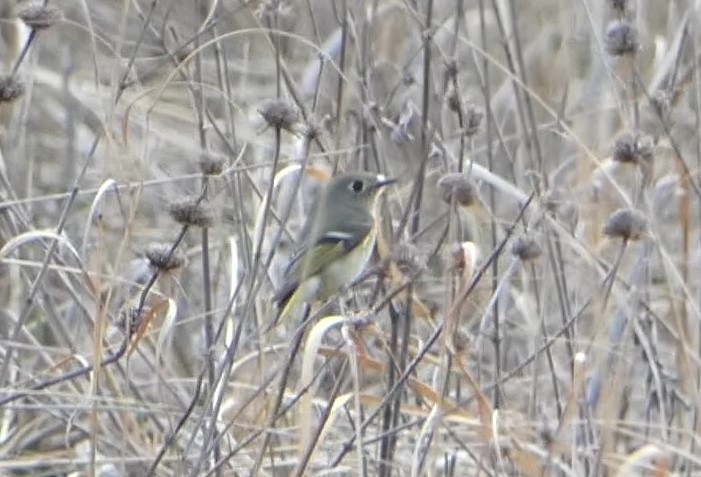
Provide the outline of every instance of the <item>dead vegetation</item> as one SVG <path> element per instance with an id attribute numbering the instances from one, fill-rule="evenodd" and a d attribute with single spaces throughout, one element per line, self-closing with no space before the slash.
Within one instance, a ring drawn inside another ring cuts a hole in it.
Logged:
<path id="1" fill-rule="evenodd" d="M 273 0 L 4 1 L 0 11 L 0 474 L 17 476 L 404 475 L 642 476 L 701 475 L 697 438 L 701 411 L 700 164 L 699 6 L 690 0 L 527 1 L 503 0 Z M 336 170 L 377 170 L 400 181 L 384 195 L 376 254 L 363 280 L 330 302 L 312 307 L 306 326 L 291 322 L 264 333 L 275 311 L 271 300 L 288 259 L 310 228 L 307 220 L 320 188 Z"/>

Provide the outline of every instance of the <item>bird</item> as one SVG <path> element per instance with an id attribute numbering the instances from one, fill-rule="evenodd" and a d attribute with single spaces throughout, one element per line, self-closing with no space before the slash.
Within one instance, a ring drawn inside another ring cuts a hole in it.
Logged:
<path id="1" fill-rule="evenodd" d="M 385 187 L 397 181 L 378 174 L 363 172 L 353 172 L 339 175 L 331 179 L 324 191 L 316 211 L 308 240 L 292 257 L 285 270 L 281 287 L 274 294 L 273 300 L 277 305 L 277 315 L 268 328 L 272 328 L 288 316 L 297 313 L 303 305 L 325 300 L 352 284 L 362 274 L 373 252 L 376 238 L 376 227 L 374 211 L 378 196 Z"/>

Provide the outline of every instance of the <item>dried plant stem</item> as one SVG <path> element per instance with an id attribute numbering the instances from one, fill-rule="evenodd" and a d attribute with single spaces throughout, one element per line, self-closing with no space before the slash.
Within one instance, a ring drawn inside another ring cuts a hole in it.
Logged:
<path id="1" fill-rule="evenodd" d="M 58 242 L 53 239 L 49 245 L 40 270 L 32 285 L 24 304 L 22 311 L 14 327 L 6 349 L 3 363 L 0 369 L 0 388 L 7 387 L 8 371 L 13 358 L 14 346 L 18 339 L 27 319 L 34 308 L 36 295 L 42 285 L 50 264 L 58 247 Z M 75 201 L 80 185 L 102 136 L 102 132 L 94 138 L 91 149 L 86 158 L 81 169 L 74 179 L 71 189 L 71 194 L 67 199 L 62 211 L 55 229 L 56 234 L 60 235 L 63 231 Z"/>
<path id="2" fill-rule="evenodd" d="M 264 280 L 258 276 L 264 271 L 260 270 L 264 234 L 260 234 L 253 249 L 253 258 L 250 273 L 248 279 L 248 292 L 244 302 L 241 318 L 238 322 L 231 342 L 227 348 L 226 352 L 221 360 L 220 370 L 216 375 L 213 383 L 220 383 L 228 380 L 235 355 L 244 325 L 253 310 L 254 302 L 258 290 L 262 285 Z M 281 129 L 278 127 L 274 129 L 275 135 L 274 157 L 267 191 L 267 197 L 272 197 L 275 176 L 279 162 L 281 143 Z M 214 436 L 217 420 L 223 399 L 223 395 L 219 393 L 211 405 L 211 411 L 210 422 L 205 432 L 205 442 L 209 442 Z M 198 460 L 194 466 L 192 475 L 197 475 L 207 457 L 206 447 L 203 447 Z M 271 212 L 272 200 L 267 200 L 263 214 L 262 229 L 264 231 Z M 209 395 L 212 394 L 217 385 L 212 385 Z"/>
<path id="3" fill-rule="evenodd" d="M 365 420 L 362 425 L 363 431 L 375 420 L 379 413 L 395 399 L 397 394 L 404 385 L 406 381 L 441 335 L 443 331 L 443 322 L 440 322 L 413 359 L 407 365 L 402 373 L 396 380 L 394 384 L 383 397 L 382 401 L 376 408 Z M 492 262 L 500 257 L 517 223 L 521 221 L 523 215 L 533 199 L 533 195 L 531 195 L 519 212 L 513 223 L 507 230 L 504 238 L 492 252 L 481 267 L 476 271 L 470 283 L 457 297 L 450 313 L 456 313 L 480 282 L 488 268 L 492 266 Z M 332 460 L 331 467 L 335 467 L 343 458 L 356 438 L 353 437 L 341 452 Z"/>

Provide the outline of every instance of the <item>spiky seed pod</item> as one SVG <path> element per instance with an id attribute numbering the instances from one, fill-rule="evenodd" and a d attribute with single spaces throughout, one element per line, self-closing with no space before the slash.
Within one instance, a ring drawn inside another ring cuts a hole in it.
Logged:
<path id="1" fill-rule="evenodd" d="M 19 10 L 17 15 L 27 26 L 36 30 L 41 30 L 49 28 L 58 21 L 62 20 L 63 16 L 61 10 L 52 5 L 45 5 L 41 3 L 32 3 Z"/>
<path id="2" fill-rule="evenodd" d="M 185 262 L 185 256 L 177 249 L 171 252 L 172 248 L 172 244 L 164 243 L 150 243 L 145 252 L 145 256 L 151 267 L 161 272 L 168 272 L 182 267 Z"/>
<path id="3" fill-rule="evenodd" d="M 222 157 L 204 154 L 199 157 L 199 166 L 200 170 L 203 174 L 212 176 L 219 175 L 223 171 L 224 165 L 224 160 Z"/>
<path id="4" fill-rule="evenodd" d="M 614 56 L 630 55 L 636 53 L 639 47 L 638 35 L 635 27 L 625 20 L 617 20 L 610 23 L 606 31 L 604 43 L 605 48 L 608 53 Z"/>
<path id="5" fill-rule="evenodd" d="M 213 214 L 207 202 L 199 197 L 195 196 L 189 196 L 174 201 L 169 204 L 169 212 L 172 218 L 177 222 L 182 225 L 198 227 L 211 227 L 213 223 Z"/>
<path id="6" fill-rule="evenodd" d="M 534 260 L 538 258 L 542 255 L 542 249 L 540 245 L 533 236 L 527 235 L 520 235 L 515 241 L 512 246 L 512 251 L 513 255 L 517 256 L 521 261 L 525 262 Z"/>
<path id="7" fill-rule="evenodd" d="M 271 100 L 265 100 L 258 111 L 269 126 L 275 129 L 284 130 L 294 133 L 297 124 L 299 120 L 299 115 L 297 110 L 288 103 L 282 100 L 275 99 Z"/>
<path id="8" fill-rule="evenodd" d="M 308 120 L 302 128 L 302 134 L 307 140 L 312 141 L 319 138 L 321 136 L 323 129 L 323 124 L 313 120 Z"/>
<path id="9" fill-rule="evenodd" d="M 628 163 L 636 162 L 636 144 L 637 140 L 636 135 L 629 131 L 625 131 L 618 136 L 615 140 L 613 148 L 612 159 L 617 162 Z"/>
<path id="10" fill-rule="evenodd" d="M 465 110 L 465 135 L 472 136 L 476 134 L 480 127 L 484 117 L 484 113 L 481 108 L 473 104 L 468 104 Z"/>
<path id="11" fill-rule="evenodd" d="M 652 160 L 654 155 L 652 142 L 651 138 L 630 131 L 626 131 L 618 135 L 614 143 L 612 154 L 612 160 L 621 163 L 630 163 L 649 164 Z"/>
<path id="12" fill-rule="evenodd" d="M 22 96 L 25 91 L 24 83 L 12 76 L 0 77 L 0 103 L 5 102 L 11 102 Z"/>
<path id="13" fill-rule="evenodd" d="M 620 238 L 626 241 L 639 240 L 646 229 L 646 218 L 640 211 L 629 208 L 620 208 L 610 215 L 603 229 L 603 233 L 609 237 Z"/>
<path id="14" fill-rule="evenodd" d="M 476 185 L 470 177 L 463 173 L 447 173 L 440 178 L 437 184 L 442 194 L 442 198 L 445 202 L 450 204 L 454 197 L 456 203 L 465 206 L 469 206 L 473 205 L 479 201 L 479 193 Z"/>

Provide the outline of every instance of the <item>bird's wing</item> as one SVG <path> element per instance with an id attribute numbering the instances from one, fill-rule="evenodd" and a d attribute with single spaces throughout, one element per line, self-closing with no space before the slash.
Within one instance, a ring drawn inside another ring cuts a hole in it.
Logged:
<path id="1" fill-rule="evenodd" d="M 300 284 L 304 279 L 317 273 L 324 268 L 341 254 L 347 253 L 360 243 L 370 231 L 372 227 L 368 227 L 366 231 L 359 231 L 353 234 L 349 233 L 336 232 L 323 235 L 311 245 L 303 248 L 293 255 L 285 272 L 284 284 L 275 294 L 273 299 L 282 308 Z M 315 250 L 309 258 L 305 252 L 311 247 Z"/>

